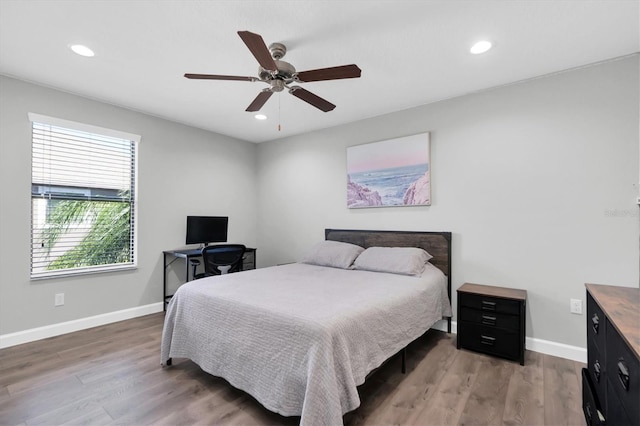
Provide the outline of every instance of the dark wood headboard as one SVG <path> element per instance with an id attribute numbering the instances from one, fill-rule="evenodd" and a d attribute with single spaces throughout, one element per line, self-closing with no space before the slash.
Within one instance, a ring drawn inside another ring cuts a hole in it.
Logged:
<path id="1" fill-rule="evenodd" d="M 452 298 L 451 289 L 452 285 L 451 276 L 451 244 L 452 236 L 451 232 L 394 231 L 365 230 L 325 229 L 325 239 L 335 241 L 345 242 L 358 245 L 365 248 L 374 246 L 391 247 L 417 247 L 422 248 L 434 257 L 429 262 L 436 266 L 447 276 L 449 301 L 451 302 Z M 448 329 L 451 333 L 451 317 L 448 320 Z"/>
<path id="2" fill-rule="evenodd" d="M 325 239 L 329 240 L 352 243 L 360 246 L 366 248 L 374 246 L 391 247 L 417 247 L 422 248 L 434 257 L 429 261 L 444 272 L 447 277 L 451 278 L 451 232 L 429 232 L 395 231 L 357 230 L 331 229 L 325 229 Z"/>
<path id="3" fill-rule="evenodd" d="M 372 247 L 419 247 L 426 250 L 434 258 L 429 261 L 444 273 L 447 277 L 447 293 L 449 296 L 449 303 L 451 303 L 451 232 L 395 231 L 377 231 L 354 229 L 324 229 L 324 240 L 339 241 L 347 243 L 355 244 L 365 248 Z M 451 334 L 451 318 L 447 318 L 447 330 Z"/>

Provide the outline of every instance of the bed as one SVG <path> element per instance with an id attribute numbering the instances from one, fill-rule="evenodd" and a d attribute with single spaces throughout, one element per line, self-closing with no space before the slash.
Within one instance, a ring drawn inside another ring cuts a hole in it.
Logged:
<path id="1" fill-rule="evenodd" d="M 353 244 L 364 248 L 393 247 L 419 247 L 433 256 L 418 276 L 320 266 L 316 264 L 297 263 L 258 269 L 192 281 L 180 287 L 167 308 L 161 346 L 161 363 L 167 367 L 173 358 L 188 358 L 210 374 L 224 378 L 232 385 L 250 394 L 267 409 L 285 416 L 301 416 L 300 425 L 327 425 L 342 424 L 343 415 L 361 405 L 357 390 L 369 374 L 443 318 L 447 318 L 449 333 L 451 321 L 451 233 L 445 232 L 371 231 L 326 229 L 325 241 Z"/>

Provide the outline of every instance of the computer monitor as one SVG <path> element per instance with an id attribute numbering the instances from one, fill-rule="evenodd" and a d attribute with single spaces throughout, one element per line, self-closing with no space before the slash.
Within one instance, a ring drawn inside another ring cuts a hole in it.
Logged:
<path id="1" fill-rule="evenodd" d="M 187 216 L 186 233 L 186 244 L 202 244 L 206 246 L 210 243 L 227 242 L 228 224 L 228 217 L 218 216 Z"/>

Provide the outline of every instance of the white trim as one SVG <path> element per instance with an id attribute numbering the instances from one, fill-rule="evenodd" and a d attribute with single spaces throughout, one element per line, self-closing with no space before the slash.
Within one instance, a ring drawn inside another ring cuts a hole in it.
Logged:
<path id="1" fill-rule="evenodd" d="M 542 353 L 584 363 L 587 363 L 587 352 L 586 348 L 540 339 L 527 337 L 525 339 L 525 346 L 526 350 Z M 432 328 L 440 331 L 447 332 L 447 325 L 445 320 L 440 320 Z M 452 334 L 457 334 L 457 322 L 452 320 Z"/>
<path id="2" fill-rule="evenodd" d="M 35 113 L 28 112 L 28 117 L 31 122 L 77 131 L 89 133 L 88 137 L 93 138 L 92 134 L 121 139 L 129 145 L 131 140 L 133 152 L 133 167 L 131 179 L 133 186 L 131 190 L 131 198 L 128 203 L 131 208 L 130 213 L 130 228 L 133 240 L 129 248 L 132 252 L 131 261 L 123 263 L 115 263 L 96 265 L 74 268 L 65 268 L 58 270 L 47 270 L 33 273 L 33 265 L 30 274 L 30 280 L 39 280 L 89 274 L 136 269 L 138 256 L 138 188 L 139 184 L 138 165 L 139 142 L 142 136 L 126 132 L 58 118 Z M 52 183 L 49 177 L 44 180 L 40 179 L 34 180 L 32 177 L 32 184 L 48 186 Z M 39 139 L 34 136 L 33 143 L 34 148 L 48 141 L 48 136 Z M 32 238 L 35 230 L 32 222 L 31 227 Z M 34 258 L 34 254 L 32 249 L 31 258 L 33 264 Z M 32 163 L 34 160 L 36 154 L 32 154 Z M 51 262 L 43 258 L 43 262 Z"/>
<path id="3" fill-rule="evenodd" d="M 0 349 L 68 333 L 133 318 L 160 312 L 164 309 L 161 302 L 109 313 L 51 325 L 9 334 L 0 335 Z M 583 348 L 535 338 L 526 337 L 525 344 L 526 349 L 537 352 L 585 363 L 587 362 L 587 350 Z M 447 332 L 447 324 L 444 319 L 435 323 L 432 328 L 443 332 Z M 457 322 L 452 320 L 452 334 L 457 334 Z"/>
<path id="4" fill-rule="evenodd" d="M 447 321 L 443 319 L 436 322 L 431 328 L 437 330 L 445 332 L 447 332 Z M 452 334 L 457 334 L 457 325 L 456 321 L 452 321 L 452 327 L 451 325 L 452 330 Z"/>
<path id="5" fill-rule="evenodd" d="M 79 131 L 124 139 L 139 143 L 142 137 L 139 135 L 117 130 L 105 128 L 88 124 L 62 119 L 29 112 L 28 117 L 31 122 L 35 122 L 53 126 L 76 130 Z"/>
<path id="6" fill-rule="evenodd" d="M 163 302 L 151 304 L 127 309 L 84 318 L 12 333 L 0 335 L 0 349 L 47 338 L 73 332 L 103 325 L 164 311 Z"/>
<path id="7" fill-rule="evenodd" d="M 528 337 L 527 336 L 525 345 L 527 350 L 529 350 L 541 353 L 559 357 L 576 361 L 587 364 L 587 349 L 584 348 L 551 341 Z"/>
<path id="8" fill-rule="evenodd" d="M 53 278 L 57 278 L 91 274 L 124 271 L 137 269 L 137 265 L 134 258 L 134 261 L 126 264 L 119 264 L 99 265 L 88 267 L 73 268 L 32 273 L 30 279 L 34 281 Z"/>

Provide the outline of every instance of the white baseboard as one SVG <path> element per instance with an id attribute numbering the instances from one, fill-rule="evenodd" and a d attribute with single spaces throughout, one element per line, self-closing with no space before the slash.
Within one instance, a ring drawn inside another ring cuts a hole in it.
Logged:
<path id="1" fill-rule="evenodd" d="M 526 337 L 525 342 L 526 349 L 537 352 L 576 361 L 587 364 L 587 349 L 581 347 L 573 346 L 561 343 L 550 341 L 534 338 Z"/>
<path id="2" fill-rule="evenodd" d="M 579 347 L 551 341 L 528 337 L 525 337 L 525 348 L 532 351 L 559 357 L 585 363 L 587 363 L 587 352 L 586 348 Z M 437 330 L 447 332 L 447 323 L 444 319 L 436 323 L 432 328 Z M 452 320 L 452 333 L 457 335 L 457 322 Z"/>
<path id="3" fill-rule="evenodd" d="M 127 309 L 94 316 L 22 331 L 8 334 L 0 335 L 0 349 L 47 338 L 94 327 L 147 315 L 163 311 L 163 302 L 151 304 Z"/>
<path id="4" fill-rule="evenodd" d="M 4 335 L 0 335 L 0 349 L 85 329 L 159 312 L 163 311 L 163 303 L 152 304 L 123 310 L 56 324 Z M 585 348 L 535 338 L 527 337 L 525 341 L 525 349 L 537 352 L 585 363 L 587 362 L 587 352 Z M 437 321 L 432 328 L 443 332 L 447 332 L 447 324 L 446 320 Z M 457 334 L 457 322 L 452 320 L 452 333 Z"/>
<path id="5" fill-rule="evenodd" d="M 438 320 L 431 328 L 441 331 L 446 332 L 447 332 L 447 321 L 445 320 Z M 452 327 L 451 325 L 452 331 L 451 329 L 452 334 L 457 334 L 457 323 L 454 321 L 452 321 Z"/>

